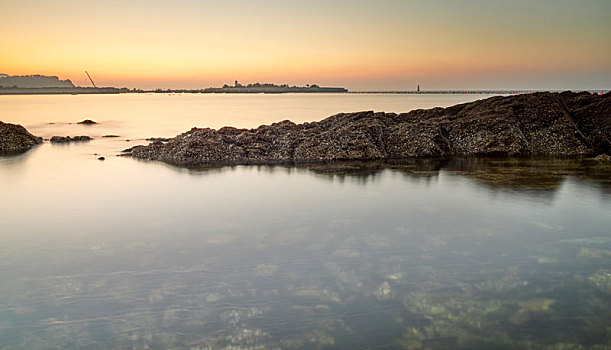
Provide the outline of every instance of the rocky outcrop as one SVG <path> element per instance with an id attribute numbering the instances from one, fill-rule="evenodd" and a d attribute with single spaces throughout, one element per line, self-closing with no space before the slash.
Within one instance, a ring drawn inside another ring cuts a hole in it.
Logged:
<path id="1" fill-rule="evenodd" d="M 88 141 L 92 140 L 92 138 L 88 136 L 76 136 L 72 137 L 68 136 L 64 137 L 65 136 L 55 136 L 51 137 L 50 142 L 55 143 L 64 143 L 77 142 Z"/>
<path id="2" fill-rule="evenodd" d="M 23 126 L 14 124 L 4 123 L 0 121 L 0 154 L 5 153 L 15 153 L 27 151 L 36 145 L 42 143 L 42 138 L 30 134 Z"/>
<path id="3" fill-rule="evenodd" d="M 556 156 L 596 155 L 611 152 L 611 94 L 598 95 L 564 92 L 560 93 L 537 93 L 491 98 L 450 107 L 419 110 L 399 114 L 378 112 L 341 113 L 317 122 L 296 124 L 288 120 L 252 129 L 241 129 L 226 127 L 216 130 L 208 128 L 194 128 L 166 142 L 155 141 L 147 146 L 136 146 L 125 151 L 128 155 L 143 159 L 158 160 L 179 165 L 195 165 L 211 163 L 231 163 L 302 162 L 340 160 L 402 159 L 411 157 L 547 155 Z"/>

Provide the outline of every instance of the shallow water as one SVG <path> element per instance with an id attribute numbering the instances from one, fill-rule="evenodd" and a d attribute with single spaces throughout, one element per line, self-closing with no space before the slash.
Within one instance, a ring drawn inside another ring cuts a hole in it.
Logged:
<path id="1" fill-rule="evenodd" d="M 609 348 L 611 341 L 611 166 L 585 159 L 463 159 L 278 166 L 241 166 L 191 170 L 115 156 L 121 149 L 151 136 L 172 136 L 195 125 L 217 127 L 227 124 L 248 127 L 288 118 L 296 121 L 317 120 L 335 112 L 334 103 L 347 110 L 371 109 L 393 111 L 457 103 L 456 96 L 431 96 L 432 102 L 397 96 L 221 96 L 184 95 L 116 96 L 22 96 L 0 99 L 0 120 L 21 123 L 38 136 L 90 134 L 94 141 L 60 146 L 47 143 L 21 155 L 0 158 L 0 349 L 84 348 L 180 349 L 233 348 L 339 349 L 571 348 Z M 101 122 L 93 127 L 69 124 L 87 118 Z M 70 113 L 77 105 L 97 113 Z M 279 117 L 292 106 L 296 116 Z M 120 138 L 100 138 L 106 134 L 119 134 Z M 101 162 L 94 153 L 106 156 Z"/>

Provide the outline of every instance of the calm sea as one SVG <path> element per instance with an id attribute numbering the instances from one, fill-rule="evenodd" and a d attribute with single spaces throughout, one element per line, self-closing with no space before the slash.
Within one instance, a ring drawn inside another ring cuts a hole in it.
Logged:
<path id="1" fill-rule="evenodd" d="M 543 349 L 610 349 L 611 341 L 611 166 L 586 159 L 425 159 L 396 162 L 343 163 L 303 166 L 242 166 L 189 170 L 154 162 L 140 161 L 115 155 L 149 137 L 170 137 L 194 127 L 253 127 L 286 119 L 299 122 L 320 120 L 334 113 L 365 110 L 396 112 L 450 105 L 487 97 L 480 95 L 253 95 L 130 94 L 89 96 L 0 96 L 0 121 L 22 124 L 32 133 L 41 137 L 90 135 L 91 142 L 58 145 L 47 142 L 22 155 L 0 157 L 0 349 Z M 87 117 L 100 123 L 92 126 L 75 124 Z"/>

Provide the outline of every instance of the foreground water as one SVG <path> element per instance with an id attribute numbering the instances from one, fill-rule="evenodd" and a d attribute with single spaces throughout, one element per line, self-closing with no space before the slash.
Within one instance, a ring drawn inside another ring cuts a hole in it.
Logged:
<path id="1" fill-rule="evenodd" d="M 0 120 L 25 124 L 35 135 L 90 135 L 96 139 L 88 143 L 64 145 L 44 144 L 22 155 L 0 158 L 0 348 L 176 349 L 325 349 L 417 349 L 492 348 L 607 349 L 611 340 L 611 166 L 585 159 L 463 159 L 286 166 L 244 166 L 189 170 L 116 156 L 121 149 L 151 136 L 171 136 L 194 125 L 218 127 L 227 124 L 249 127 L 286 118 L 298 121 L 315 120 L 336 112 L 369 109 L 396 111 L 462 102 L 454 100 L 400 100 L 406 96 L 253 96 L 206 99 L 201 96 L 31 96 L 0 100 Z M 101 123 L 92 127 L 70 124 L 88 117 Z M 296 117 L 280 115 L 294 106 Z M 101 138 L 106 134 L 118 134 L 119 138 Z M 106 156 L 101 162 L 94 153 Z"/>

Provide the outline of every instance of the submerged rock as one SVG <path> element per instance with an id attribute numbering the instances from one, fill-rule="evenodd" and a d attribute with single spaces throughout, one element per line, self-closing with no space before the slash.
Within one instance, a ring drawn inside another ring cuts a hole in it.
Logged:
<path id="1" fill-rule="evenodd" d="M 392 299 L 394 295 L 394 293 L 390 285 L 387 281 L 382 282 L 374 294 L 378 300 L 383 301 Z"/>
<path id="2" fill-rule="evenodd" d="M 92 140 L 92 138 L 88 136 L 76 136 L 72 137 L 68 136 L 65 137 L 61 136 L 53 136 L 50 140 L 50 142 L 55 143 L 62 143 L 77 142 L 88 141 Z"/>
<path id="3" fill-rule="evenodd" d="M 4 123 L 0 121 L 0 153 L 15 153 L 27 151 L 36 145 L 42 143 L 42 137 L 37 137 L 29 133 L 23 126 L 15 124 Z"/>
<path id="4" fill-rule="evenodd" d="M 608 270 L 602 269 L 597 271 L 588 277 L 588 283 L 600 291 L 607 294 L 611 294 L 611 270 L 607 269 Z"/>
<path id="5" fill-rule="evenodd" d="M 445 108 L 418 110 L 400 114 L 369 111 L 337 114 L 319 122 L 296 124 L 288 120 L 252 129 L 241 129 L 226 127 L 216 130 L 208 128 L 194 128 L 165 142 L 153 142 L 147 146 L 136 146 L 124 151 L 133 157 L 189 166 L 213 163 L 237 163 L 302 162 L 342 160 L 400 159 L 414 157 L 474 156 L 549 155 L 559 156 L 596 155 L 611 152 L 611 93 L 600 95 L 565 92 L 561 93 L 537 93 L 491 98 Z"/>

